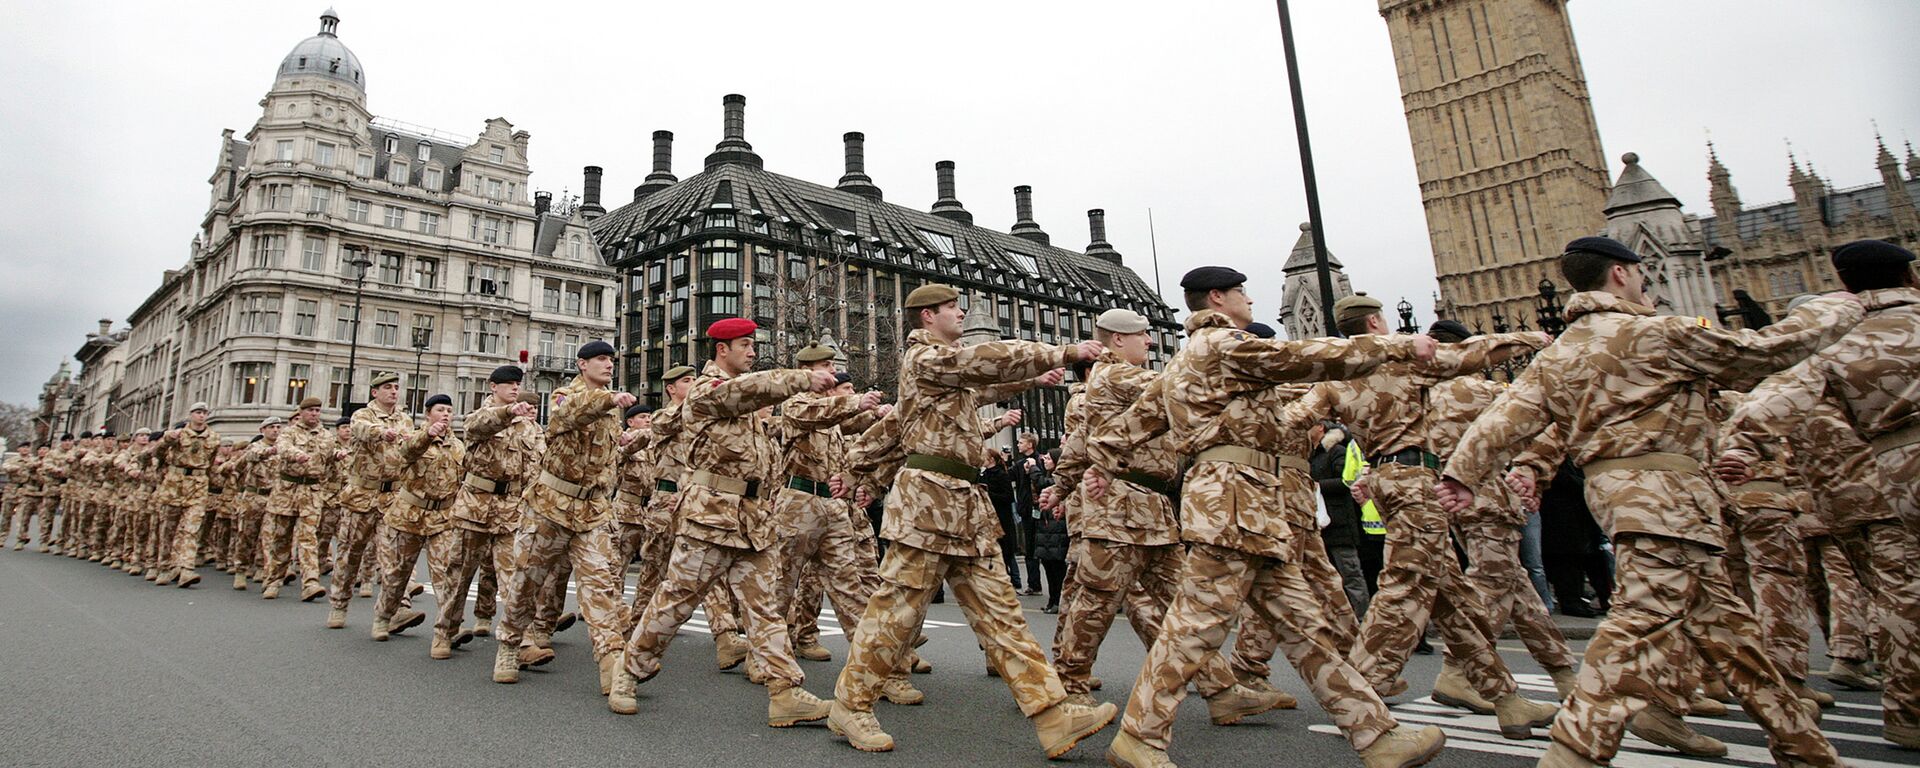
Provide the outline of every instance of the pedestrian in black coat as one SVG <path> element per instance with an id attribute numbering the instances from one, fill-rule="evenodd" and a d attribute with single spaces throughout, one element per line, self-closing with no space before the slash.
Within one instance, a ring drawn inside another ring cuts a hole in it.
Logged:
<path id="1" fill-rule="evenodd" d="M 1062 511 L 1043 511 L 1036 537 L 1035 556 L 1045 571 L 1047 603 L 1042 612 L 1052 614 L 1057 613 L 1066 570 L 1069 541 L 1067 524 Z M 1043 478 L 1036 480 L 1038 490 L 1043 490 L 1052 484 L 1051 473 L 1058 456 L 1057 450 L 1042 455 L 1041 462 L 1048 474 Z"/>
<path id="2" fill-rule="evenodd" d="M 995 509 L 1001 533 L 998 544 L 1010 582 L 1016 591 L 1022 589 L 1022 581 L 1015 560 L 1018 529 L 1014 514 L 1015 498 L 1014 482 L 1005 457 L 998 449 L 990 452 L 989 464 L 981 473 L 979 483 L 984 486 Z"/>

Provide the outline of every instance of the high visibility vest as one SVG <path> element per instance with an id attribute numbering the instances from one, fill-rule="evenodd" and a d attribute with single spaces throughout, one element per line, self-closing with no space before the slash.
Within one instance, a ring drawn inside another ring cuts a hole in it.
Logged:
<path id="1" fill-rule="evenodd" d="M 1348 441 L 1342 476 L 1344 482 L 1350 485 L 1355 481 L 1363 470 L 1368 466 L 1356 442 Z M 1375 503 L 1370 499 L 1361 508 L 1360 522 L 1362 531 L 1367 534 L 1378 536 L 1386 536 L 1386 526 Z"/>

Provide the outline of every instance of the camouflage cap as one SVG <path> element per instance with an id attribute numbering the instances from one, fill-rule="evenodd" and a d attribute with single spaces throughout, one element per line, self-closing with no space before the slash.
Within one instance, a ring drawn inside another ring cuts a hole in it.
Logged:
<path id="1" fill-rule="evenodd" d="M 1334 311 L 1336 322 L 1344 323 L 1350 320 L 1362 318 L 1381 312 L 1384 306 L 1379 300 L 1363 294 L 1357 294 L 1339 299 L 1334 306 Z"/>
<path id="2" fill-rule="evenodd" d="M 795 356 L 796 360 L 801 364 L 833 360 L 839 352 L 833 347 L 817 343 L 808 346 L 798 351 Z"/>
<path id="3" fill-rule="evenodd" d="M 960 293 L 952 286 L 941 284 L 929 284 L 918 287 L 907 296 L 903 304 L 906 309 L 916 309 L 930 307 L 936 307 L 949 302 L 957 301 Z"/>

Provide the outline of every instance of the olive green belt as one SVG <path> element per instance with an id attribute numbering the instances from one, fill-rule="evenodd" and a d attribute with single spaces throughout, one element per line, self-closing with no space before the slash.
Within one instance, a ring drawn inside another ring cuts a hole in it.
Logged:
<path id="1" fill-rule="evenodd" d="M 1140 471 L 1128 471 L 1118 474 L 1116 478 L 1156 492 L 1164 496 L 1174 497 L 1174 482 Z"/>
<path id="2" fill-rule="evenodd" d="M 1289 468 L 1310 473 L 1310 467 L 1306 460 L 1297 456 L 1272 454 L 1245 447 L 1229 445 L 1218 445 L 1200 451 L 1193 458 L 1194 462 L 1211 461 L 1227 462 L 1251 467 L 1277 476 L 1281 468 Z"/>
<path id="3" fill-rule="evenodd" d="M 794 475 L 789 477 L 786 487 L 824 498 L 832 498 L 830 483 L 817 481 L 803 476 Z"/>
<path id="4" fill-rule="evenodd" d="M 282 481 L 299 485 L 312 485 L 321 481 L 317 478 L 306 478 L 298 477 L 282 473 L 279 477 Z"/>
<path id="5" fill-rule="evenodd" d="M 1590 475 L 1603 472 L 1620 470 L 1637 471 L 1667 471 L 1698 475 L 1702 473 L 1701 466 L 1697 460 L 1686 455 L 1666 452 L 1652 452 L 1635 456 L 1601 459 L 1590 462 L 1582 466 L 1583 472 Z"/>
<path id="6" fill-rule="evenodd" d="M 968 463 L 936 455 L 914 453 L 907 456 L 904 468 L 928 471 L 946 475 L 970 483 L 979 481 L 979 470 Z"/>
<path id="7" fill-rule="evenodd" d="M 666 493 L 676 493 L 679 489 L 677 481 L 668 479 L 656 479 L 656 491 Z"/>
<path id="8" fill-rule="evenodd" d="M 1873 438 L 1870 442 L 1873 452 L 1877 455 L 1920 442 L 1920 425 L 1915 425 L 1890 433 Z"/>

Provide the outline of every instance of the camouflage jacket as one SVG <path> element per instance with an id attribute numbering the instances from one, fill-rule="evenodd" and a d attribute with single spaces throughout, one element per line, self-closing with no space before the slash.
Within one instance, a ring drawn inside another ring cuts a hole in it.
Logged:
<path id="1" fill-rule="evenodd" d="M 1807 488 L 1818 524 L 1809 524 L 1820 536 L 1898 517 L 1885 495 L 1886 485 L 1869 443 L 1861 437 L 1831 393 L 1819 399 L 1807 399 L 1811 392 L 1795 387 L 1795 368 L 1764 380 L 1743 402 L 1754 399 L 1780 397 L 1794 405 L 1790 417 L 1765 415 L 1761 410 L 1735 407 L 1722 428 L 1719 448 L 1747 460 L 1757 479 L 1764 479 L 1783 452 L 1795 476 Z M 1781 450 L 1781 435 L 1787 445 Z"/>
<path id="2" fill-rule="evenodd" d="M 1261 339 L 1235 327 L 1225 315 L 1205 309 L 1187 318 L 1188 342 L 1131 407 L 1090 434 L 1086 446 L 1092 464 L 1113 477 L 1128 470 L 1138 448 L 1164 433 L 1174 451 L 1189 456 L 1215 446 L 1236 446 L 1275 456 L 1296 455 L 1306 440 L 1305 429 L 1292 424 L 1283 427 L 1280 410 L 1286 391 L 1275 388 L 1285 382 L 1360 376 L 1386 363 L 1413 359 L 1412 337 L 1376 337 L 1287 341 Z M 1314 485 L 1306 472 L 1284 471 L 1277 475 L 1248 465 L 1210 460 L 1196 463 L 1187 473 L 1180 503 L 1181 539 L 1276 558 L 1290 557 L 1290 520 L 1312 517 Z"/>
<path id="3" fill-rule="evenodd" d="M 1721 330 L 1690 317 L 1656 316 L 1652 309 L 1604 292 L 1580 292 L 1568 299 L 1568 328 L 1466 432 L 1444 473 L 1473 489 L 1505 464 L 1504 455 L 1555 422 L 1564 428 L 1564 445 L 1586 472 L 1586 494 L 1597 522 L 1612 536 L 1631 533 L 1665 536 L 1721 548 L 1724 544 L 1720 505 L 1702 467 L 1685 468 L 1686 461 L 1705 461 L 1712 429 L 1705 406 L 1715 387 L 1738 389 L 1797 361 L 1839 335 L 1860 318 L 1859 306 L 1844 300 L 1822 299 L 1809 302 L 1780 322 L 1761 330 Z M 1664 454 L 1681 469 L 1627 467 L 1593 471 L 1592 462 L 1610 459 L 1657 460 Z"/>
<path id="4" fill-rule="evenodd" d="M 1148 547 L 1179 542 L 1179 523 L 1173 501 L 1168 494 L 1181 470 L 1182 457 L 1172 450 L 1168 435 L 1163 434 L 1145 442 L 1129 455 L 1129 472 L 1140 475 L 1118 477 L 1101 500 L 1078 499 L 1068 523 L 1081 536 Z M 1084 473 L 1086 435 L 1095 432 L 1130 408 L 1161 374 L 1127 362 L 1111 351 L 1104 352 L 1092 369 L 1075 429 L 1068 437 L 1069 450 L 1076 452 L 1076 461 L 1068 463 L 1064 456 L 1055 474 L 1070 477 L 1076 467 Z"/>
<path id="5" fill-rule="evenodd" d="M 455 495 L 460 489 L 463 463 L 466 457 L 465 445 L 450 429 L 437 438 L 422 428 L 397 447 L 397 459 L 404 467 L 397 488 L 395 502 L 386 509 L 383 522 L 396 530 L 420 536 L 433 536 L 451 527 L 451 508 Z"/>
<path id="6" fill-rule="evenodd" d="M 379 512 L 381 485 L 398 480 L 401 468 L 393 459 L 393 447 L 411 436 L 414 429 L 412 418 L 405 410 L 396 406 L 392 411 L 382 411 L 377 404 L 370 404 L 354 412 L 351 418 L 345 483 L 337 497 L 341 506 L 351 512 L 361 514 Z M 381 437 L 387 429 L 393 429 L 399 437 L 390 443 Z"/>
<path id="7" fill-rule="evenodd" d="M 541 462 L 542 479 L 529 485 L 524 498 L 530 510 L 578 534 L 603 526 L 612 513 L 609 497 L 614 486 L 621 418 L 614 390 L 591 386 L 583 377 L 576 376 L 568 385 L 551 392 L 545 452 Z M 569 495 L 547 484 L 546 475 L 584 490 L 584 496 Z"/>
<path id="8" fill-rule="evenodd" d="M 655 427 L 687 441 L 688 480 L 680 490 L 680 535 L 722 546 L 759 551 L 775 544 L 770 501 L 778 482 L 779 452 L 758 412 L 809 388 L 813 373 L 795 369 L 768 370 L 732 376 L 710 361 L 692 386 L 683 406 L 655 419 Z M 734 485 L 753 486 L 754 493 L 745 493 Z"/>
<path id="9" fill-rule="evenodd" d="M 1307 408 L 1321 417 L 1332 418 L 1364 431 L 1368 457 L 1416 448 L 1441 455 L 1433 446 L 1435 420 L 1427 417 L 1431 409 L 1430 390 L 1449 379 L 1471 375 L 1523 353 L 1539 349 L 1546 337 L 1540 333 L 1513 333 L 1478 336 L 1457 344 L 1440 344 L 1432 361 L 1400 363 L 1382 366 L 1363 378 L 1317 384 L 1307 397 Z"/>
<path id="10" fill-rule="evenodd" d="M 1437 454 L 1443 462 L 1454 452 L 1460 437 L 1478 414 L 1493 402 L 1504 389 L 1503 385 L 1480 376 L 1466 375 L 1439 382 L 1428 391 L 1427 450 Z M 1497 525 L 1509 527 L 1525 524 L 1528 516 L 1501 478 L 1492 477 L 1475 490 L 1478 496 L 1473 507 L 1453 518 L 1453 522 L 1465 525 Z"/>
<path id="11" fill-rule="evenodd" d="M 687 465 L 687 450 L 691 443 L 677 432 L 679 421 L 677 412 L 684 404 L 675 401 L 657 410 L 654 415 L 648 447 L 654 466 L 653 475 L 656 480 L 667 480 L 677 485 L 683 481 Z"/>
<path id="12" fill-rule="evenodd" d="M 1088 465 L 1085 445 L 1086 399 L 1087 382 L 1077 382 L 1068 386 L 1068 399 L 1064 409 L 1060 455 L 1053 474 L 1055 492 L 1063 503 L 1074 500 L 1080 479 Z M 1075 535 L 1079 534 L 1078 523 L 1071 515 L 1068 520 L 1070 531 Z"/>
<path id="13" fill-rule="evenodd" d="M 533 417 L 515 417 L 510 410 L 513 403 L 499 404 L 490 400 L 487 405 L 466 416 L 463 423 L 464 442 L 467 447 L 464 471 L 483 478 L 513 484 L 521 484 L 537 478 L 545 437 Z"/>
<path id="14" fill-rule="evenodd" d="M 1722 495 L 1724 516 L 1728 524 L 1738 526 L 1740 520 L 1748 511 L 1777 510 L 1799 515 L 1808 512 L 1808 499 L 1804 491 L 1804 480 L 1790 469 L 1790 459 L 1793 449 L 1786 440 L 1775 438 L 1766 459 L 1749 464 L 1754 473 L 1750 480 L 1738 485 L 1728 485 L 1715 476 L 1709 476 L 1710 481 Z M 1721 425 L 1727 421 L 1732 410 L 1747 397 L 1746 393 L 1721 389 L 1708 402 L 1708 417 L 1714 426 L 1714 446 L 1724 448 L 1728 435 Z M 1702 461 L 1710 463 L 1713 456 L 1711 451 Z"/>
<path id="15" fill-rule="evenodd" d="M 6 473 L 9 484 L 8 495 L 37 496 L 39 492 L 38 483 L 33 470 L 35 462 L 33 458 L 22 453 L 13 455 L 5 460 L 4 464 L 0 464 L 0 470 Z"/>
<path id="16" fill-rule="evenodd" d="M 901 423 L 897 407 L 853 438 L 846 456 L 847 471 L 850 484 L 865 488 L 876 496 L 883 495 L 904 463 L 906 455 L 899 440 Z"/>
<path id="17" fill-rule="evenodd" d="M 833 396 L 804 392 L 791 397 L 781 404 L 777 429 L 785 454 L 784 464 L 777 476 L 781 481 L 790 476 L 825 482 L 845 470 L 843 427 L 852 431 L 871 419 L 861 418 L 868 413 L 859 409 L 860 394 Z"/>
<path id="18" fill-rule="evenodd" d="M 284 426 L 276 443 L 278 458 L 278 474 L 302 480 L 320 481 L 327 477 L 334 462 L 335 441 L 333 430 L 325 426 L 304 427 L 297 422 Z M 317 489 L 318 481 L 308 486 Z"/>
<path id="19" fill-rule="evenodd" d="M 196 432 L 189 427 L 167 431 L 157 443 L 155 450 L 159 462 L 167 467 L 154 502 L 161 505 L 185 507 L 197 503 L 208 485 L 206 473 L 221 442 L 219 434 L 209 427 Z"/>
<path id="20" fill-rule="evenodd" d="M 1065 364 L 1074 348 L 1022 341 L 996 341 L 967 346 L 944 342 L 925 328 L 909 333 L 901 359 L 897 406 L 873 430 L 896 418 L 901 461 L 915 454 L 974 470 L 968 477 L 925 469 L 902 468 L 893 477 L 892 498 L 886 510 L 881 537 L 901 544 L 944 555 L 979 557 L 998 552 L 999 520 L 983 486 L 976 485 L 977 471 L 987 463 L 986 424 L 978 409 L 1032 386 L 1034 377 Z"/>

